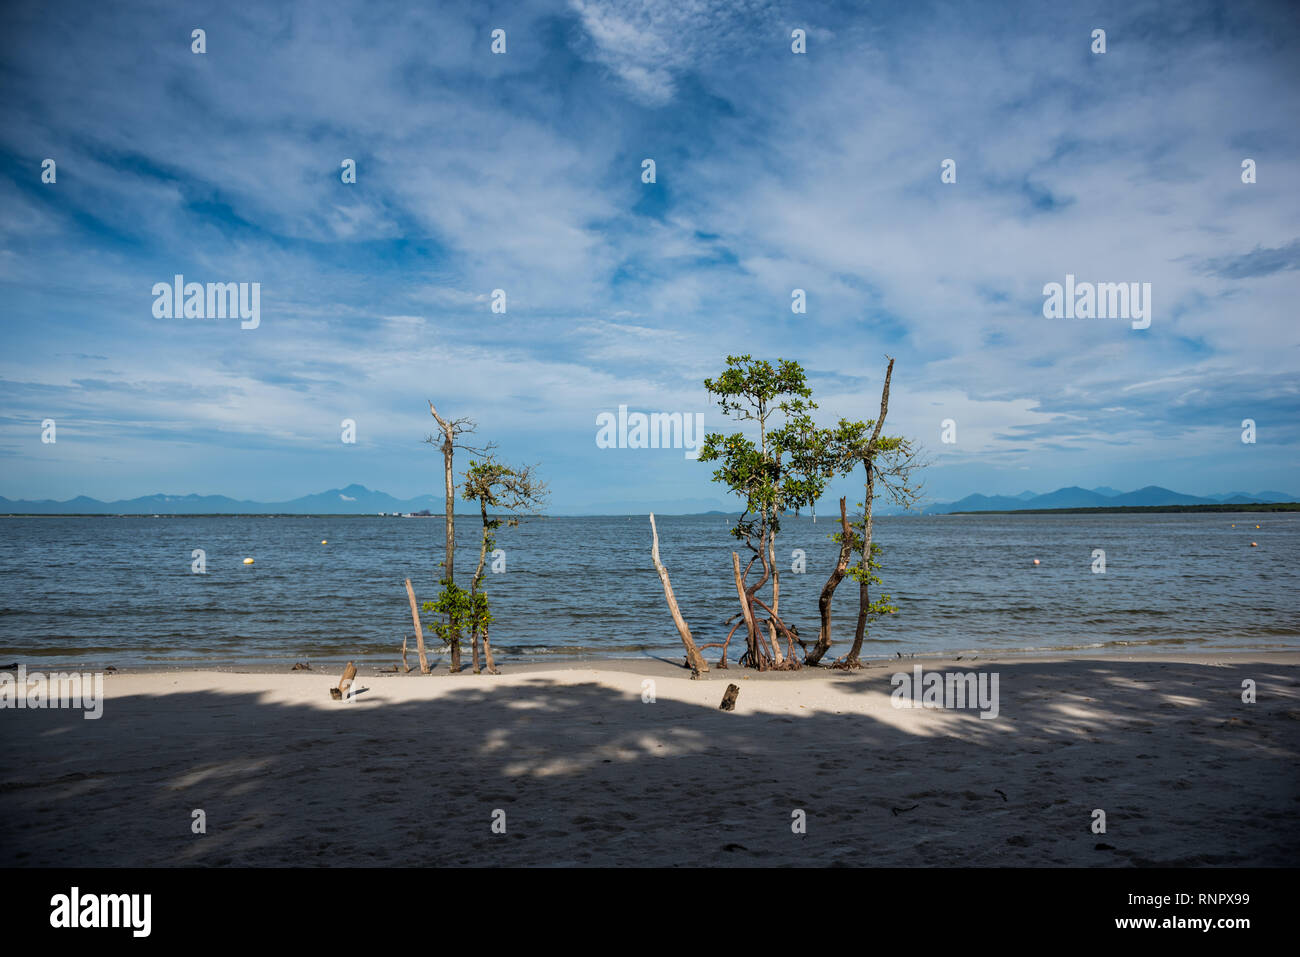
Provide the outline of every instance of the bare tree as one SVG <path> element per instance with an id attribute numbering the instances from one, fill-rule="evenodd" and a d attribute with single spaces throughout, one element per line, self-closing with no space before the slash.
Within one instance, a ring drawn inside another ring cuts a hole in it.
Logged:
<path id="1" fill-rule="evenodd" d="M 862 520 L 848 534 L 859 551 L 859 563 L 851 572 L 859 585 L 859 607 L 854 640 L 849 653 L 835 663 L 835 667 L 847 669 L 861 667 L 860 654 L 870 619 L 876 615 L 896 611 L 886 594 L 873 601 L 870 597 L 870 586 L 881 582 L 875 571 L 880 567 L 874 558 L 880 547 L 873 542 L 873 515 L 877 484 L 897 504 L 910 508 L 920 496 L 921 487 L 912 483 L 913 473 L 925 464 L 918 460 L 916 447 L 909 439 L 893 436 L 882 437 L 881 432 L 887 415 L 894 359 L 890 356 L 883 384 L 879 417 L 872 423 L 847 423 L 842 420 L 836 437 L 844 461 L 859 461 L 865 470 Z M 823 615 L 825 636 L 819 636 L 819 646 L 823 638 L 829 643 L 829 595 Z M 868 427 L 873 428 L 869 438 L 861 439 Z M 845 537 L 843 530 L 838 537 Z"/>
<path id="2" fill-rule="evenodd" d="M 455 488 L 453 463 L 455 450 L 460 449 L 476 454 L 487 454 L 495 446 L 490 443 L 480 449 L 460 442 L 461 436 L 476 433 L 476 423 L 467 417 L 448 419 L 438 413 L 432 401 L 428 400 L 430 412 L 438 424 L 440 435 L 434 434 L 428 435 L 424 441 L 440 447 L 443 455 L 445 476 L 445 559 L 443 563 L 444 571 L 440 584 L 454 585 L 455 523 Z M 451 655 L 450 669 L 453 674 L 459 672 L 461 667 L 460 637 L 459 630 L 453 626 L 448 633 Z"/>
<path id="3" fill-rule="evenodd" d="M 805 657 L 805 665 L 817 665 L 829 649 L 831 644 L 832 608 L 833 594 L 845 575 L 852 555 L 855 540 L 847 518 L 846 509 L 846 499 L 842 496 L 839 501 L 841 530 L 839 536 L 840 550 L 836 565 L 822 589 L 819 598 L 820 628 L 818 638 L 813 648 Z"/>

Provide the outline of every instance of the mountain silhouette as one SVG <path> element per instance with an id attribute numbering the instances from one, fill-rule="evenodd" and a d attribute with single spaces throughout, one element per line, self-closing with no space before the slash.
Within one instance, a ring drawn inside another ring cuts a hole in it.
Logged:
<path id="1" fill-rule="evenodd" d="M 1007 511 L 1033 509 L 1063 509 L 1105 507 L 1152 507 L 1178 505 L 1259 504 L 1300 501 L 1297 497 L 1286 493 L 1267 491 L 1251 494 L 1237 492 L 1222 496 L 1202 497 L 1180 493 L 1158 486 L 1148 486 L 1125 494 L 1106 487 L 1089 490 L 1071 486 L 1040 495 L 1011 497 L 973 494 L 954 502 L 925 506 L 925 514 L 944 514 L 975 511 Z"/>

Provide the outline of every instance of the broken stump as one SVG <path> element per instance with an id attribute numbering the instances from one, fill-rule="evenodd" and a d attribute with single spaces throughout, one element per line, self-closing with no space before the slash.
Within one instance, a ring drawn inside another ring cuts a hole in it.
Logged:
<path id="1" fill-rule="evenodd" d="M 337 687 L 330 689 L 331 698 L 335 700 L 342 700 L 346 694 L 356 676 L 357 670 L 353 662 L 349 662 L 346 666 L 342 677 Z"/>
<path id="2" fill-rule="evenodd" d="M 721 703 L 719 709 L 725 711 L 734 711 L 737 698 L 740 690 L 739 686 L 732 684 L 728 684 Z"/>

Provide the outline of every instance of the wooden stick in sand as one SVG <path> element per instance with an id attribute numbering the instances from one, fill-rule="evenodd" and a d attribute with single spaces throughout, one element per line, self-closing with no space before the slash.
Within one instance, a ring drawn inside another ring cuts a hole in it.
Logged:
<path id="1" fill-rule="evenodd" d="M 693 640 L 690 630 L 681 613 L 672 588 L 667 571 L 660 559 L 658 538 L 654 515 L 650 513 L 650 522 L 652 529 L 652 558 L 665 592 L 666 600 L 686 651 L 687 660 L 693 672 L 692 677 L 697 677 L 702 673 L 708 671 L 708 666 Z"/>
<path id="2" fill-rule="evenodd" d="M 409 577 L 405 583 L 415 628 L 417 641 L 417 649 L 422 674 L 430 674 L 430 669 L 427 659 L 423 633 L 421 625 L 416 601 Z"/>

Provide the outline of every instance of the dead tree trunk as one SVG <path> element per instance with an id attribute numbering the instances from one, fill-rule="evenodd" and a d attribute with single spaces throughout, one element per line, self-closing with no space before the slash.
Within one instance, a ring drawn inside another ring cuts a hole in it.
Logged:
<path id="1" fill-rule="evenodd" d="M 418 608 L 409 577 L 405 582 L 416 634 L 418 655 L 422 674 L 430 674 L 430 669 L 427 659 L 423 632 L 419 616 Z M 404 651 L 404 664 L 405 662 L 405 649 Z"/>
<path id="2" fill-rule="evenodd" d="M 489 529 L 488 524 L 488 518 L 485 500 L 480 500 L 480 505 L 482 525 L 482 535 L 477 567 L 471 582 L 471 598 L 477 594 L 481 581 L 485 562 Z M 476 621 L 471 628 L 471 634 L 473 669 L 475 674 L 480 673 L 479 650 L 479 628 Z M 486 644 L 486 626 L 484 632 L 484 641 Z"/>
<path id="3" fill-rule="evenodd" d="M 866 470 L 862 551 L 860 561 L 861 577 L 859 583 L 859 608 L 853 644 L 848 655 L 836 663 L 837 667 L 850 668 L 860 668 L 860 652 L 865 636 L 870 606 L 869 593 L 875 472 L 874 463 L 877 443 L 887 414 L 891 379 L 894 361 L 891 357 L 888 363 L 882 391 L 880 412 L 863 456 L 863 463 Z"/>
<path id="4" fill-rule="evenodd" d="M 672 588 L 667 571 L 660 559 L 658 535 L 653 513 L 650 513 L 650 522 L 652 529 L 652 558 L 665 592 L 666 601 L 685 648 L 687 661 L 695 676 L 708 671 L 708 666 L 694 642 L 690 630 L 681 613 Z"/>
<path id="5" fill-rule="evenodd" d="M 429 405 L 431 413 L 437 422 L 445 438 L 441 446 L 444 459 L 445 481 L 445 578 L 454 580 L 454 555 L 455 547 L 454 524 L 454 493 L 453 470 L 454 448 L 452 423 L 439 415 L 430 400 Z"/>
<path id="6" fill-rule="evenodd" d="M 806 656 L 805 665 L 816 666 L 829 649 L 831 644 L 832 610 L 833 595 L 846 573 L 852 553 L 852 534 L 846 513 L 846 499 L 842 496 L 839 503 L 840 507 L 841 537 L 840 551 L 836 567 L 831 573 L 819 596 L 820 627 L 818 639 L 812 651 Z"/>
<path id="7" fill-rule="evenodd" d="M 761 668 L 763 663 L 763 656 L 759 644 L 759 633 L 754 617 L 749 593 L 744 586 L 743 578 L 740 568 L 740 562 L 738 553 L 733 551 L 733 572 L 739 600 L 747 629 L 747 642 L 748 648 L 747 655 L 748 663 L 752 666 Z"/>
<path id="8" fill-rule="evenodd" d="M 482 638 L 483 646 L 487 669 L 487 673 L 495 675 L 501 672 L 496 668 L 490 646 L 488 631 L 488 626 L 483 626 Z"/>
<path id="9" fill-rule="evenodd" d="M 857 668 L 861 666 L 860 653 L 865 637 L 870 604 L 869 593 L 870 563 L 872 532 L 872 497 L 874 490 L 874 476 L 872 466 L 868 462 L 867 469 L 866 494 L 862 557 L 859 564 L 862 571 L 862 576 L 859 582 L 859 607 L 853 644 L 847 656 L 837 664 L 845 668 Z"/>
<path id="10" fill-rule="evenodd" d="M 454 584 L 455 523 L 453 465 L 454 451 L 455 423 L 443 418 L 437 413 L 433 403 L 429 400 L 429 408 L 443 433 L 444 439 L 441 449 L 444 458 L 445 480 L 445 578 Z M 449 640 L 451 656 L 450 671 L 457 674 L 461 669 L 460 635 L 454 625 L 449 632 Z"/>
<path id="11" fill-rule="evenodd" d="M 775 532 L 769 531 L 767 547 L 768 551 L 768 563 L 771 569 L 772 577 L 772 599 L 771 611 L 773 619 L 779 620 L 779 571 L 775 558 Z M 769 619 L 768 628 L 773 650 L 774 666 L 780 669 L 784 664 L 784 657 L 781 651 L 775 622 Z"/>

